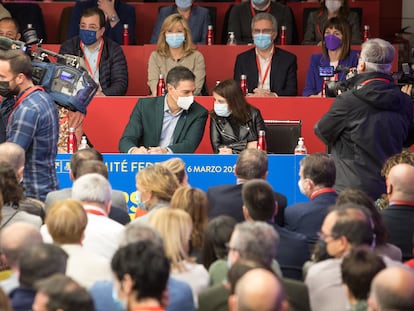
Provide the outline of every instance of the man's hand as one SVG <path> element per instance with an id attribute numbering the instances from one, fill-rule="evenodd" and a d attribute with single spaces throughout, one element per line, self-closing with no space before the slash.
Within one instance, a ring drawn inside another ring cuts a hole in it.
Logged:
<path id="1" fill-rule="evenodd" d="M 117 15 L 117 13 L 114 7 L 115 1 L 105 0 L 98 0 L 98 8 L 100 8 L 104 13 L 107 18 L 111 18 L 112 16 Z"/>
<path id="2" fill-rule="evenodd" d="M 145 154 L 149 153 L 147 149 L 143 146 L 139 147 L 136 147 L 132 149 L 130 153 L 133 154 Z"/>
<path id="3" fill-rule="evenodd" d="M 168 153 L 168 149 L 167 148 L 157 147 L 149 147 L 148 152 L 148 153 L 153 154 L 164 154 Z"/>
<path id="4" fill-rule="evenodd" d="M 409 84 L 405 84 L 407 85 L 402 86 L 401 91 L 405 93 L 411 97 L 411 94 L 413 85 Z"/>
<path id="5" fill-rule="evenodd" d="M 255 88 L 251 94 L 249 92 L 248 96 L 259 97 L 277 97 L 279 96 L 275 93 L 271 92 L 271 91 L 260 88 Z"/>
<path id="6" fill-rule="evenodd" d="M 225 146 L 218 148 L 219 152 L 219 154 L 232 154 L 232 149 L 227 147 L 228 146 Z"/>

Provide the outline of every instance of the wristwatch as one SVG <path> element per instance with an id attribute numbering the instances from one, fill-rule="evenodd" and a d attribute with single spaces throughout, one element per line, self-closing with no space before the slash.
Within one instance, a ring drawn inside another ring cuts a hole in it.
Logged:
<path id="1" fill-rule="evenodd" d="M 109 18 L 110 23 L 111 22 L 116 22 L 120 20 L 118 16 L 116 14 L 112 16 Z"/>

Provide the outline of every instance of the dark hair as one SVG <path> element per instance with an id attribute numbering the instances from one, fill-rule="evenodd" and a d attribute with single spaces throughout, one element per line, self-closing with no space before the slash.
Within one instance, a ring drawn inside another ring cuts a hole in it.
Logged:
<path id="1" fill-rule="evenodd" d="M 373 200 L 363 191 L 359 189 L 346 189 L 339 193 L 336 201 L 336 205 L 342 205 L 346 203 L 353 203 L 357 205 L 354 207 L 362 206 L 369 210 L 373 224 L 373 229 L 375 236 L 376 244 L 381 245 L 386 244 L 388 239 L 388 231 L 383 222 L 380 214 L 376 208 Z"/>
<path id="2" fill-rule="evenodd" d="M 267 221 L 272 220 L 275 210 L 275 203 L 274 192 L 272 188 L 269 183 L 262 179 L 254 179 L 250 180 L 243 184 L 242 189 L 242 198 L 244 206 L 246 207 L 251 218 L 256 221 Z"/>
<path id="3" fill-rule="evenodd" d="M 75 179 L 76 179 L 84 175 L 91 173 L 97 173 L 108 179 L 108 170 L 106 166 L 103 161 L 97 160 L 82 160 L 77 163 L 76 170 L 73 175 Z"/>
<path id="4" fill-rule="evenodd" d="M 166 256 L 162 247 L 154 243 L 150 240 L 143 240 L 133 243 L 131 243 L 119 249 L 112 258 L 111 267 L 118 280 L 121 282 L 126 274 L 130 275 L 133 282 L 133 288 L 137 294 L 136 299 L 139 300 L 147 298 L 156 298 L 161 304 L 163 292 L 166 288 L 170 270 L 170 264 Z"/>
<path id="5" fill-rule="evenodd" d="M 81 17 L 89 17 L 97 15 L 99 16 L 99 24 L 100 28 L 101 28 L 105 27 L 106 23 L 105 15 L 103 11 L 100 8 L 96 7 L 91 7 L 87 8 L 82 12 Z"/>
<path id="6" fill-rule="evenodd" d="M 13 23 L 16 29 L 16 33 L 19 33 L 19 25 L 16 19 L 11 17 L 5 17 L 3 18 L 2 19 L 1 17 L 0 22 L 7 21 L 5 22 L 9 21 Z"/>
<path id="7" fill-rule="evenodd" d="M 64 274 L 66 270 L 66 266 L 68 255 L 61 247 L 53 244 L 42 243 L 40 244 L 26 246 L 19 255 L 18 263 L 19 271 L 19 281 L 21 285 L 31 288 L 34 287 L 35 282 L 52 275 L 56 273 L 60 273 Z"/>
<path id="8" fill-rule="evenodd" d="M 301 160 L 300 164 L 303 170 L 302 172 L 303 178 L 308 178 L 312 180 L 315 185 L 320 185 L 326 187 L 331 187 L 335 184 L 336 174 L 336 169 L 335 164 L 332 158 L 328 155 L 324 153 L 314 153 L 308 155 Z"/>
<path id="9" fill-rule="evenodd" d="M 244 274 L 253 269 L 259 268 L 267 270 L 273 273 L 273 271 L 260 263 L 252 260 L 242 259 L 244 258 L 239 258 L 229 269 L 227 275 L 227 279 L 230 284 L 230 294 L 234 294 L 235 292 L 236 285 L 238 281 Z"/>
<path id="10" fill-rule="evenodd" d="M 213 262 L 217 260 L 226 258 L 227 254 L 227 250 L 226 245 L 229 241 L 232 233 L 237 222 L 234 218 L 226 215 L 221 215 L 212 219 L 208 222 L 204 237 L 204 243 L 202 249 L 202 257 L 203 265 L 208 269 Z"/>
<path id="11" fill-rule="evenodd" d="M 70 163 L 70 167 L 73 176 L 77 176 L 77 167 L 80 161 L 85 160 L 98 160 L 103 162 L 103 157 L 101 153 L 95 149 L 93 148 L 88 148 L 86 149 L 82 149 L 78 151 L 71 156 Z"/>
<path id="12" fill-rule="evenodd" d="M 385 268 L 385 265 L 382 259 L 372 251 L 364 248 L 354 248 L 344 258 L 341 264 L 342 283 L 346 284 L 353 297 L 358 300 L 366 300 L 368 297 L 372 280 L 378 272 Z"/>
<path id="13" fill-rule="evenodd" d="M 9 62 L 11 72 L 15 75 L 19 75 L 17 74 L 21 73 L 25 75 L 27 79 L 32 79 L 32 73 L 33 69 L 31 61 L 28 55 L 27 55 L 23 53 L 19 50 L 0 50 L 0 60 Z"/>
<path id="14" fill-rule="evenodd" d="M 251 117 L 249 111 L 250 105 L 243 94 L 239 84 L 233 79 L 229 79 L 221 82 L 213 88 L 212 93 L 216 93 L 221 96 L 225 98 L 229 107 L 232 112 L 232 116 L 238 123 L 243 124 L 247 123 Z M 214 118 L 218 118 L 213 109 L 210 114 Z"/>
<path id="15" fill-rule="evenodd" d="M 176 66 L 169 70 L 167 74 L 166 81 L 166 83 L 171 85 L 175 88 L 177 87 L 180 81 L 195 81 L 195 76 L 193 72 L 189 69 L 187 67 L 181 66 Z"/>
<path id="16" fill-rule="evenodd" d="M 246 179 L 247 180 L 257 178 L 263 178 L 268 170 L 268 158 L 266 153 L 262 151 L 255 149 L 244 149 L 239 155 L 236 164 L 235 173 L 238 178 Z"/>
<path id="17" fill-rule="evenodd" d="M 48 311 L 54 311 L 59 309 L 67 311 L 94 311 L 94 303 L 92 298 L 88 291 L 68 276 L 61 274 L 55 274 L 47 278 L 41 280 L 35 283 L 36 289 L 44 294 L 49 298 L 46 306 Z"/>
<path id="18" fill-rule="evenodd" d="M 326 29 L 334 28 L 341 32 L 342 36 L 342 48 L 340 56 L 340 60 L 346 59 L 349 55 L 351 47 L 351 29 L 349 24 L 346 19 L 341 18 L 337 17 L 332 18 L 328 19 L 323 28 L 322 37 L 322 51 L 325 58 L 329 57 L 328 56 L 328 51 L 326 47 L 325 39 L 324 38 Z"/>
<path id="19" fill-rule="evenodd" d="M 0 162 L 0 190 L 3 197 L 3 201 L 4 205 L 11 204 L 9 205 L 18 206 L 19 203 L 23 198 L 24 189 L 19 183 L 17 179 L 16 174 L 12 166 L 5 162 Z"/>

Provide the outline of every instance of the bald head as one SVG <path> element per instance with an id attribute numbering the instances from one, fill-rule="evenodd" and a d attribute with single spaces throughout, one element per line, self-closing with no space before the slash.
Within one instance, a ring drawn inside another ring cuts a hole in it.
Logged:
<path id="1" fill-rule="evenodd" d="M 284 309 L 285 301 L 284 292 L 281 284 L 275 275 L 271 272 L 267 270 L 259 268 L 248 271 L 238 282 L 236 286 L 237 306 L 235 310 L 268 311 L 276 311 Z"/>
<path id="2" fill-rule="evenodd" d="M 414 186 L 413 188 L 414 180 L 414 166 L 405 163 L 401 163 L 394 166 L 390 169 L 387 180 L 387 193 L 389 196 L 390 200 L 395 200 L 414 201 Z"/>
<path id="3" fill-rule="evenodd" d="M 391 267 L 386 269 L 385 269 L 378 273 L 373 280 L 371 287 L 371 291 L 368 302 L 369 302 L 370 310 L 376 311 L 399 310 L 414 310 L 414 272 L 408 268 L 396 267 Z"/>
<path id="4" fill-rule="evenodd" d="M 15 172 L 19 181 L 22 178 L 25 161 L 25 152 L 23 148 L 19 145 L 14 143 L 9 142 L 5 142 L 0 144 L 0 162 L 6 162 L 12 166 Z"/>
<path id="5" fill-rule="evenodd" d="M 13 268 L 17 263 L 17 259 L 21 251 L 25 246 L 42 243 L 42 237 L 39 228 L 35 226 L 28 223 L 21 222 L 17 222 L 7 226 L 1 230 L 0 239 L 0 243 L 2 252 L 6 258 L 8 264 Z"/>

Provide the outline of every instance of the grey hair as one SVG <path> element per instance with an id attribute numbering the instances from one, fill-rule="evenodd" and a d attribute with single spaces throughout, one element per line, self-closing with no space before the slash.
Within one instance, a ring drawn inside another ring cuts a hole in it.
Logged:
<path id="1" fill-rule="evenodd" d="M 278 244 L 279 244 L 279 236 L 273 226 L 261 221 L 250 222 L 249 220 L 236 225 L 234 231 L 236 233 L 233 238 L 233 243 L 232 247 L 238 251 L 241 258 L 255 261 L 264 265 L 270 267 L 274 258 L 276 257 Z"/>
<path id="2" fill-rule="evenodd" d="M 91 173 L 82 176 L 75 180 L 73 184 L 72 191 L 72 198 L 84 202 L 94 202 L 103 204 L 107 204 L 111 199 L 111 194 L 112 190 L 111 186 L 109 182 L 106 178 L 99 174 L 95 173 Z"/>
<path id="3" fill-rule="evenodd" d="M 2 161 L 6 162 L 12 166 L 15 172 L 23 166 L 24 166 L 25 162 L 25 151 L 20 145 L 10 142 L 5 142 L 0 144 L 0 161 Z"/>
<path id="4" fill-rule="evenodd" d="M 278 24 L 276 18 L 271 14 L 265 12 L 263 13 L 259 13 L 254 16 L 251 23 L 251 29 L 253 32 L 254 24 L 257 22 L 261 20 L 267 20 L 271 22 L 273 27 L 272 27 L 274 32 L 277 33 L 278 29 Z"/>
<path id="5" fill-rule="evenodd" d="M 125 227 L 124 234 L 123 238 L 121 242 L 121 246 L 125 246 L 128 244 L 137 242 L 145 240 L 150 240 L 159 247 L 163 248 L 163 241 L 161 236 L 157 230 L 148 224 L 136 221 L 132 221 Z"/>
<path id="6" fill-rule="evenodd" d="M 370 72 L 375 72 L 388 73 L 391 71 L 393 59 L 394 59 L 395 51 L 394 47 L 387 41 L 382 39 L 376 38 L 375 39 L 371 39 L 362 44 L 361 52 L 360 56 L 361 60 L 365 63 L 365 71 Z"/>

